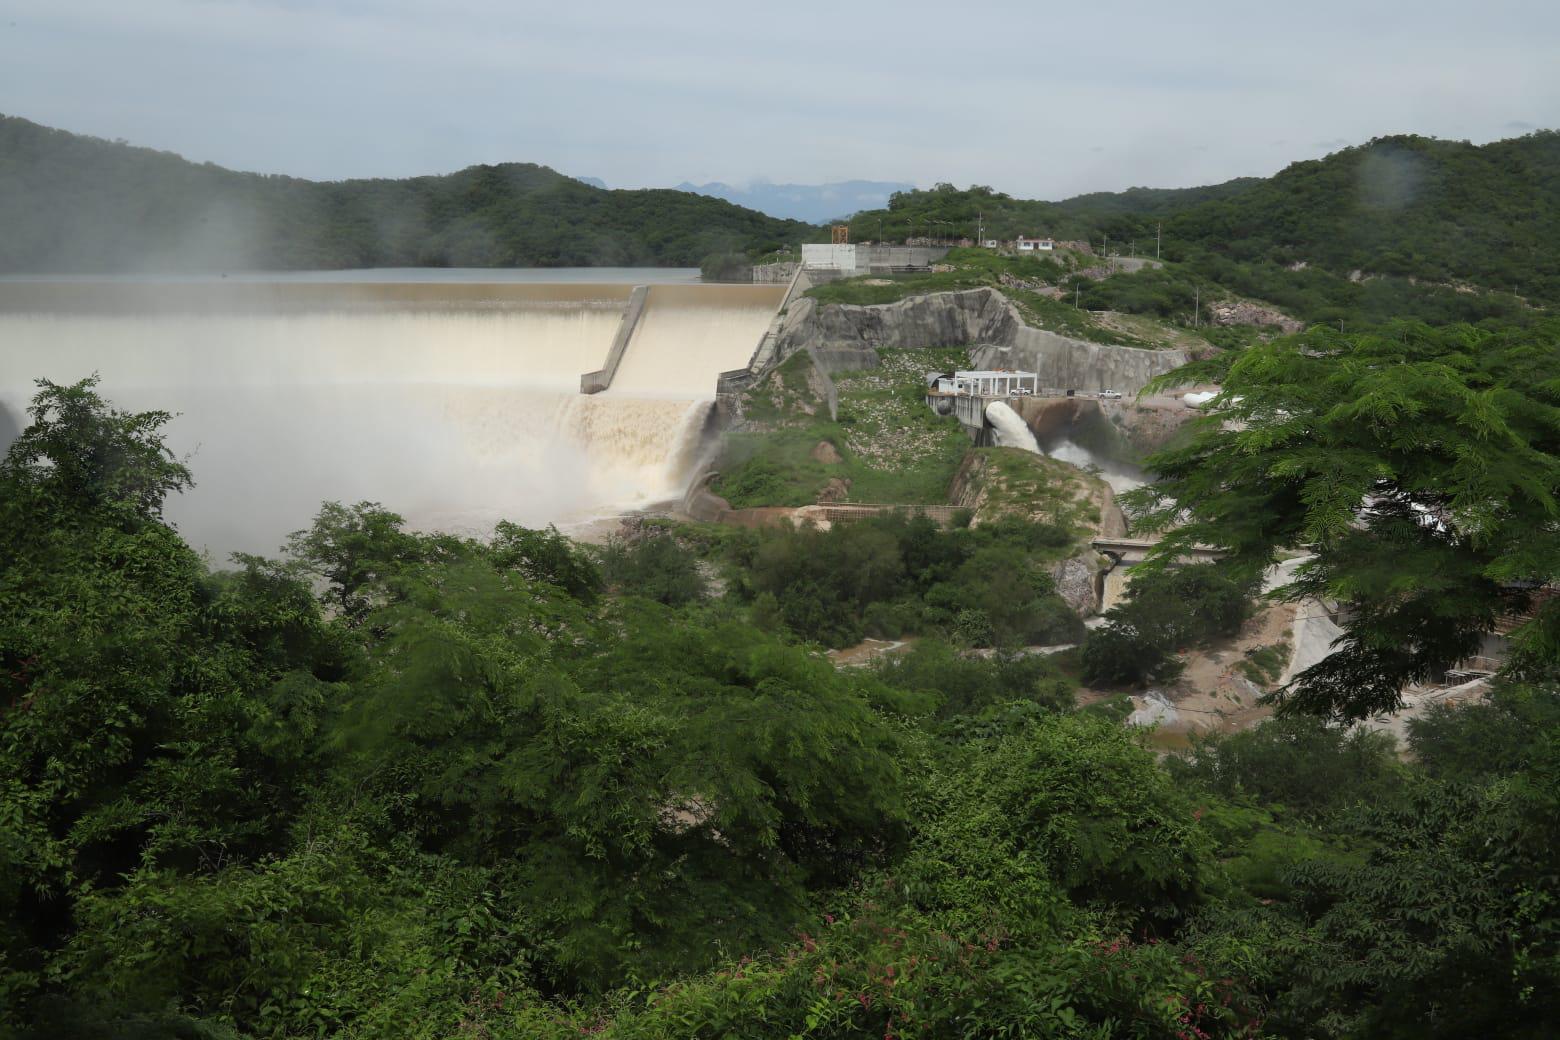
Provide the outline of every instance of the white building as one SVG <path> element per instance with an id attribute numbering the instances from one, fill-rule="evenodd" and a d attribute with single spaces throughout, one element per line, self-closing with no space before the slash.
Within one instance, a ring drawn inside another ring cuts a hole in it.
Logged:
<path id="1" fill-rule="evenodd" d="M 810 270 L 833 270 L 855 272 L 857 265 L 857 247 L 853 244 L 802 244 L 803 267 Z"/>
<path id="2" fill-rule="evenodd" d="M 1055 250 L 1055 241 L 1049 237 L 1043 238 L 1030 238 L 1021 235 L 1016 242 L 1017 250 L 1022 253 L 1029 252 L 1050 252 Z"/>
<path id="3" fill-rule="evenodd" d="M 929 270 L 932 264 L 947 254 L 948 246 L 905 246 L 863 243 L 859 244 L 806 244 L 802 246 L 803 268 L 812 271 L 836 271 L 848 276 L 872 273 L 888 273 Z"/>
<path id="4" fill-rule="evenodd" d="M 1038 389 L 1038 373 L 1003 370 L 981 370 L 977 371 L 956 371 L 951 377 L 942 376 L 937 379 L 936 389 L 938 393 L 962 396 L 997 397 L 1008 397 L 1034 395 Z"/>

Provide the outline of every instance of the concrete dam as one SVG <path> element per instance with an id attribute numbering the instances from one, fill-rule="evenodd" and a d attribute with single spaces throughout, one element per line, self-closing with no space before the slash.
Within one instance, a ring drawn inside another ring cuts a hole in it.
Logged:
<path id="1" fill-rule="evenodd" d="M 192 468 L 197 486 L 167 503 L 166 514 L 190 541 L 219 555 L 236 550 L 272 553 L 289 532 L 307 525 L 323 500 L 382 502 L 419 528 L 479 534 L 503 518 L 529 525 L 572 523 L 677 496 L 696 466 L 722 372 L 745 367 L 774 320 L 785 286 L 408 283 L 178 283 L 0 282 L 0 448 L 25 427 L 37 378 L 68 384 L 98 373 L 100 393 L 118 409 L 175 412 L 165 431 L 170 448 Z M 595 393 L 581 394 L 584 376 L 596 376 Z"/>

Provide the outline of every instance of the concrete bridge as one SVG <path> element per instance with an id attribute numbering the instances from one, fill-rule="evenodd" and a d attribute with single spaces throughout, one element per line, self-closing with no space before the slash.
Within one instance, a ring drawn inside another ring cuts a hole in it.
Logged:
<path id="1" fill-rule="evenodd" d="M 1118 565 L 1130 565 L 1143 562 L 1161 539 L 1095 538 L 1091 544 L 1095 550 L 1116 560 Z M 1206 546 L 1197 546 L 1179 556 L 1180 562 L 1208 562 L 1222 558 L 1226 553 L 1222 550 Z"/>
<path id="2" fill-rule="evenodd" d="M 1102 613 L 1121 602 L 1130 579 L 1131 567 L 1144 561 L 1159 539 L 1097 538 L 1091 542 L 1093 549 L 1112 560 L 1112 565 L 1097 576 L 1097 592 Z M 1221 558 L 1226 553 L 1213 547 L 1198 546 L 1176 558 L 1179 563 L 1205 563 Z"/>

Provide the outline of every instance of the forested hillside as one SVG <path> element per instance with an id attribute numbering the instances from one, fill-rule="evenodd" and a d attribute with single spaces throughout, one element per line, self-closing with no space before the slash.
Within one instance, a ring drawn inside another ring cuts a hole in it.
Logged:
<path id="1" fill-rule="evenodd" d="M 695 265 L 718 250 L 770 250 L 803 240 L 809 225 L 773 218 L 715 199 L 672 190 L 604 191 L 531 163 L 479 166 L 442 176 L 319 183 L 295 178 L 235 172 L 166 153 L 53 130 L 18 118 L 0 117 L 0 272 L 208 271 L 242 269 L 323 269 L 384 266 L 502 266 Z"/>
<path id="2" fill-rule="evenodd" d="M 1497 333 L 1409 325 L 1348 337 L 1328 328 L 1249 347 L 1221 376 L 1225 390 L 1187 440 L 1149 461 L 1167 480 L 1143 493 L 1159 516 L 1191 516 L 1089 635 L 1059 597 L 1051 566 L 1077 544 L 1079 515 L 1059 509 L 948 529 L 894 515 L 825 530 L 646 524 L 598 549 L 505 523 L 484 539 L 417 533 L 377 504 L 329 504 L 272 559 L 241 555 L 216 572 L 162 518 L 162 503 L 196 477 L 162 443 L 166 414 L 116 412 L 91 383 L 40 386 L 28 428 L 0 459 L 0 1039 L 299 1040 L 303 1038 L 557 1040 L 1064 1038 L 1158 1040 L 1542 1040 L 1560 1015 L 1560 601 L 1532 597 L 1560 562 L 1552 493 L 1560 478 L 1560 421 L 1551 369 L 1560 322 Z M 1337 652 L 1304 672 L 1282 718 L 1160 758 L 1121 722 L 1121 695 L 1079 706 L 1077 681 L 1164 681 L 1185 649 L 1240 624 L 1265 567 L 1300 542 L 1314 554 L 1289 595 L 1349 597 Z M 1391 706 L 1402 684 L 1464 657 L 1503 610 L 1530 615 L 1485 703 L 1436 708 L 1408 724 L 1409 761 L 1384 733 L 1335 725 Z M 902 656 L 838 669 L 820 650 L 868 634 L 917 640 Z M 1188 543 L 1229 549 L 1221 564 L 1171 566 Z M 1083 638 L 1082 654 L 1029 654 L 1032 641 Z"/>
<path id="3" fill-rule="evenodd" d="M 1153 256 L 1156 227 L 1163 225 L 1163 255 L 1237 292 L 1273 301 L 1313 321 L 1382 321 L 1411 316 L 1439 322 L 1515 317 L 1528 305 L 1550 307 L 1560 298 L 1560 132 L 1545 131 L 1482 146 L 1410 136 L 1384 138 L 1316 160 L 1294 164 L 1271 178 L 1238 180 L 1206 188 L 1090 194 L 1060 203 L 1026 202 L 978 186 L 961 192 L 949 186 L 894 196 L 889 209 L 857 215 L 851 225 L 857 239 L 974 233 L 978 213 L 992 237 L 1009 238 L 1022 233 L 1088 240 L 1098 252 L 1108 236 L 1110 252 Z"/>
<path id="4" fill-rule="evenodd" d="M 1180 211 L 1201 202 L 1235 196 L 1261 181 L 1249 177 L 1211 186 L 1182 189 L 1133 188 L 1123 192 L 1095 192 L 1059 202 L 1018 199 L 978 184 L 962 190 L 944 182 L 930 189 L 894 193 L 887 208 L 857 213 L 850 222 L 853 241 L 894 241 L 914 236 L 949 237 L 975 237 L 980 228 L 986 237 L 1009 241 L 1019 235 L 1047 234 L 1063 240 L 1099 240 L 1103 233 L 1119 240 L 1124 254 L 1130 237 L 1146 226 L 1149 237 L 1139 242 L 1152 255 L 1153 215 Z"/>

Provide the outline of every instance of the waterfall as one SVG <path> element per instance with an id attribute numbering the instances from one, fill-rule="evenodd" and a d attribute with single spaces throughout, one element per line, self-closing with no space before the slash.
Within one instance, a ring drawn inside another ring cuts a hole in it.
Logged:
<path id="1" fill-rule="evenodd" d="M 1023 419 L 1006 403 L 999 401 L 993 401 L 986 406 L 985 413 L 986 418 L 996 430 L 997 439 L 1000 446 L 1020 448 L 1039 455 L 1040 449 L 1035 437 Z"/>

